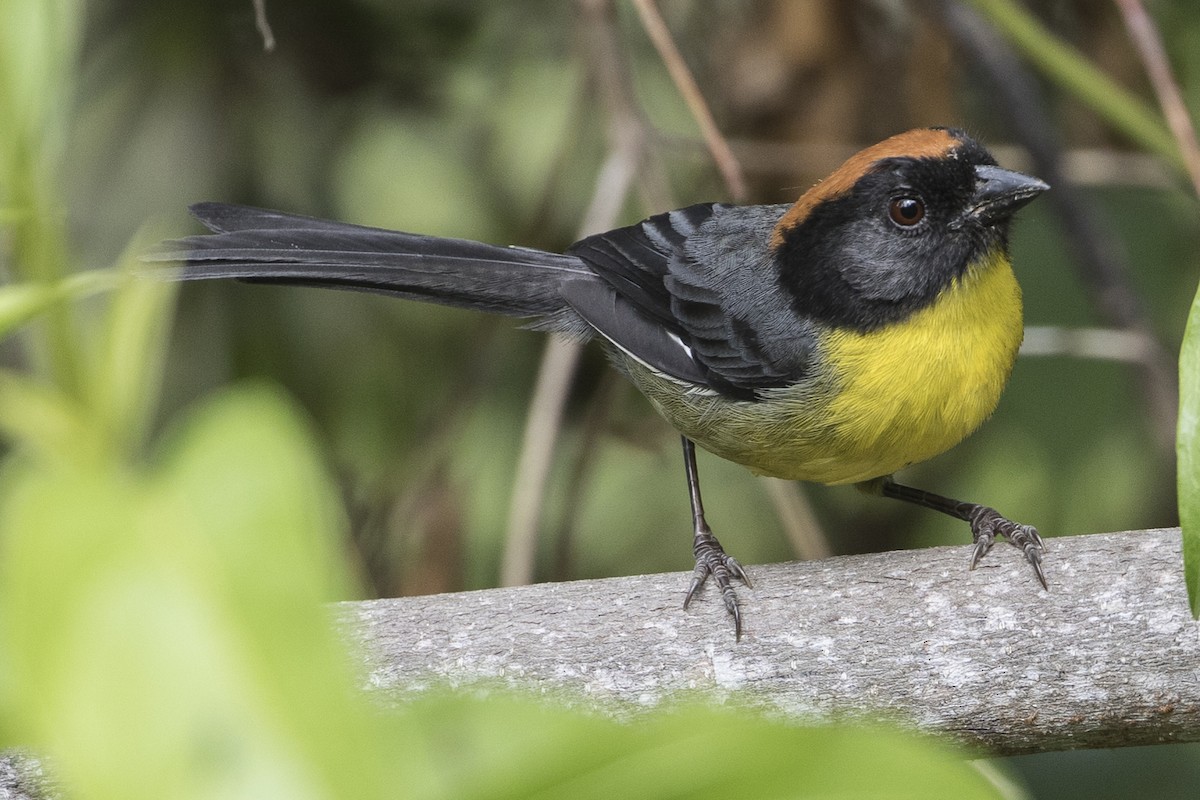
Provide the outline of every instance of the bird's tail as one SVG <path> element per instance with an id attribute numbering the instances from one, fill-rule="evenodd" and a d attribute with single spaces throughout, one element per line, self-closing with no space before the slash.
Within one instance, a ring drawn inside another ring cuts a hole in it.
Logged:
<path id="1" fill-rule="evenodd" d="M 536 326 L 570 330 L 584 325 L 560 296 L 560 286 L 571 279 L 596 280 L 596 276 L 577 257 L 525 248 L 496 246 L 477 242 L 398 232 L 235 205 L 208 202 L 192 205 L 189 211 L 214 233 L 169 241 L 145 257 L 149 261 L 182 261 L 181 279 L 234 278 L 252 282 L 316 286 L 372 292 L 532 319 Z"/>

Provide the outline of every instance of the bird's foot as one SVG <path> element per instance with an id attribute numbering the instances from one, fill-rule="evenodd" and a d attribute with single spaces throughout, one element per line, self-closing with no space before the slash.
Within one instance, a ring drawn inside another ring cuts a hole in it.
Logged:
<path id="1" fill-rule="evenodd" d="M 980 561 L 991 549 L 997 536 L 1003 537 L 1024 553 L 1025 558 L 1030 564 L 1043 588 L 1048 590 L 1048 584 L 1042 565 L 1042 558 L 1045 548 L 1043 540 L 1035 527 L 1014 522 L 1006 518 L 994 509 L 984 506 L 976 506 L 968 518 L 971 528 L 975 545 L 970 562 L 970 569 L 974 570 Z"/>
<path id="2" fill-rule="evenodd" d="M 726 553 L 714 535 L 706 525 L 695 530 L 693 550 L 696 560 L 692 582 L 685 596 L 683 607 L 687 608 L 697 592 L 711 576 L 721 594 L 727 612 L 733 617 L 735 628 L 735 637 L 739 641 L 742 629 L 740 611 L 737 596 L 732 584 L 734 578 L 742 581 L 747 587 L 751 586 L 750 579 L 738 561 Z"/>

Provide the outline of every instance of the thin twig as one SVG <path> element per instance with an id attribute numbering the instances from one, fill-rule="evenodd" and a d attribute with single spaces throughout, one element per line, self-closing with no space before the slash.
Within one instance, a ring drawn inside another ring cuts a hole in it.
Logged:
<path id="1" fill-rule="evenodd" d="M 1140 331 L 1105 328 L 1072 328 L 1053 326 L 1027 326 L 1020 352 L 1022 356 L 1067 356 L 1084 359 L 1105 360 L 1145 365 L 1153 360 L 1158 347 L 1157 341 Z"/>
<path id="2" fill-rule="evenodd" d="M 785 534 L 788 539 L 797 558 L 805 560 L 823 559 L 833 555 L 829 542 L 812 509 L 811 504 L 798 483 L 774 478 L 763 478 L 768 495 L 779 518 Z"/>
<path id="3" fill-rule="evenodd" d="M 436 412 L 415 427 L 422 432 L 412 448 L 423 457 L 404 461 L 403 475 L 384 476 L 383 485 L 406 487 L 398 494 L 389 491 L 391 502 L 369 510 L 360 525 L 351 526 L 359 535 L 358 549 L 363 552 L 374 596 L 393 596 L 419 593 L 410 578 L 421 574 L 429 565 L 423 548 L 430 538 L 426 525 L 413 523 L 432 499 L 433 487 L 442 484 L 453 457 L 455 443 L 461 435 L 468 416 L 477 405 L 486 387 L 493 386 L 503 360 L 498 330 L 508 321 L 489 315 L 479 318 L 467 339 L 477 344 L 466 369 L 456 372 L 455 379 Z M 451 590 L 462 586 L 449 586 L 438 590 Z"/>
<path id="4" fill-rule="evenodd" d="M 537 544 L 550 468 L 573 375 L 582 352 L 582 342 L 552 335 L 544 351 L 526 421 L 509 510 L 500 583 L 505 586 L 525 585 L 534 578 Z M 609 155 L 598 174 L 592 200 L 580 229 L 580 238 L 613 227 L 636 176 L 641 150 L 641 137 L 615 131 Z"/>
<path id="5" fill-rule="evenodd" d="M 652 0 L 632 0 L 643 26 L 663 61 L 678 90 L 688 106 L 699 127 L 714 160 L 731 194 L 733 201 L 744 201 L 747 196 L 747 188 L 740 164 L 720 131 L 695 79 L 677 47 L 663 18 Z"/>
<path id="6" fill-rule="evenodd" d="M 1131 38 L 1138 50 L 1172 134 L 1176 140 L 1195 191 L 1200 197 L 1200 145 L 1197 141 L 1196 133 L 1178 84 L 1174 77 L 1157 27 L 1140 0 L 1114 0 L 1123 17 Z"/>
<path id="7" fill-rule="evenodd" d="M 607 430 L 616 391 L 621 379 L 614 370 L 605 370 L 599 377 L 597 386 L 588 402 L 579 431 L 574 453 L 566 472 L 562 509 L 554 539 L 554 555 L 549 579 L 557 581 L 568 580 L 573 575 L 572 565 L 574 558 L 573 535 L 583 514 L 586 490 L 589 486 Z"/>
<path id="8" fill-rule="evenodd" d="M 1020 0 L 969 0 L 969 4 L 987 19 L 995 31 L 1001 34 L 1048 78 L 1057 83 L 1073 97 L 1086 104 L 1118 132 L 1169 162 L 1173 167 L 1182 168 L 1182 159 L 1169 129 L 1150 105 L 1111 78 L 1072 46 L 1046 29 Z"/>
<path id="9" fill-rule="evenodd" d="M 255 21 L 256 27 L 262 38 L 264 51 L 269 53 L 274 51 L 276 43 L 267 15 L 265 7 L 265 0 L 252 0 L 255 16 Z"/>
<path id="10" fill-rule="evenodd" d="M 533 581 L 536 558 L 536 548 L 545 491 L 566 400 L 581 348 L 580 342 L 552 335 L 544 351 L 524 430 L 510 503 L 500 581 L 503 586 L 525 585 Z"/>
<path id="11" fill-rule="evenodd" d="M 545 349 L 526 423 L 510 502 L 500 583 L 507 586 L 529 584 L 533 579 L 546 488 L 570 383 L 582 351 L 581 343 L 553 337 Z M 623 72 L 608 0 L 583 3 L 592 48 L 590 63 L 609 115 L 609 153 L 596 178 L 592 199 L 579 230 L 580 238 L 615 227 L 620 211 L 638 174 L 646 140 L 645 131 L 621 84 L 629 79 Z"/>

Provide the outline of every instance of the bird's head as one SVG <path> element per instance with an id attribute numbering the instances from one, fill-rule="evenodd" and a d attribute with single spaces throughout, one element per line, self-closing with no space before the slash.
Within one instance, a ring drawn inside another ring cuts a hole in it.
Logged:
<path id="1" fill-rule="evenodd" d="M 783 285 L 798 312 L 832 325 L 867 331 L 898 320 L 931 303 L 938 293 L 973 269 L 1007 258 L 1008 229 L 1014 212 L 1050 187 L 1039 179 L 998 167 L 990 153 L 968 134 L 958 129 L 930 128 L 898 134 L 858 153 L 802 196 L 780 219 L 771 238 Z"/>

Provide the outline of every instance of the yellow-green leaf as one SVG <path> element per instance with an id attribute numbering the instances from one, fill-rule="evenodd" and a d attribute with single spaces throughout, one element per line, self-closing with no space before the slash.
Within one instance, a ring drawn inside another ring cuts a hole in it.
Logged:
<path id="1" fill-rule="evenodd" d="M 106 269 L 79 273 L 53 284 L 25 283 L 0 286 L 0 338 L 5 337 L 22 324 L 59 302 L 78 299 L 115 288 L 122 280 L 119 273 Z"/>
<path id="2" fill-rule="evenodd" d="M 1182 531 L 1185 578 L 1193 617 L 1200 618 L 1200 293 L 1198 293 L 1191 308 L 1180 353 L 1180 403 L 1177 436 L 1177 493 L 1179 514 Z"/>

